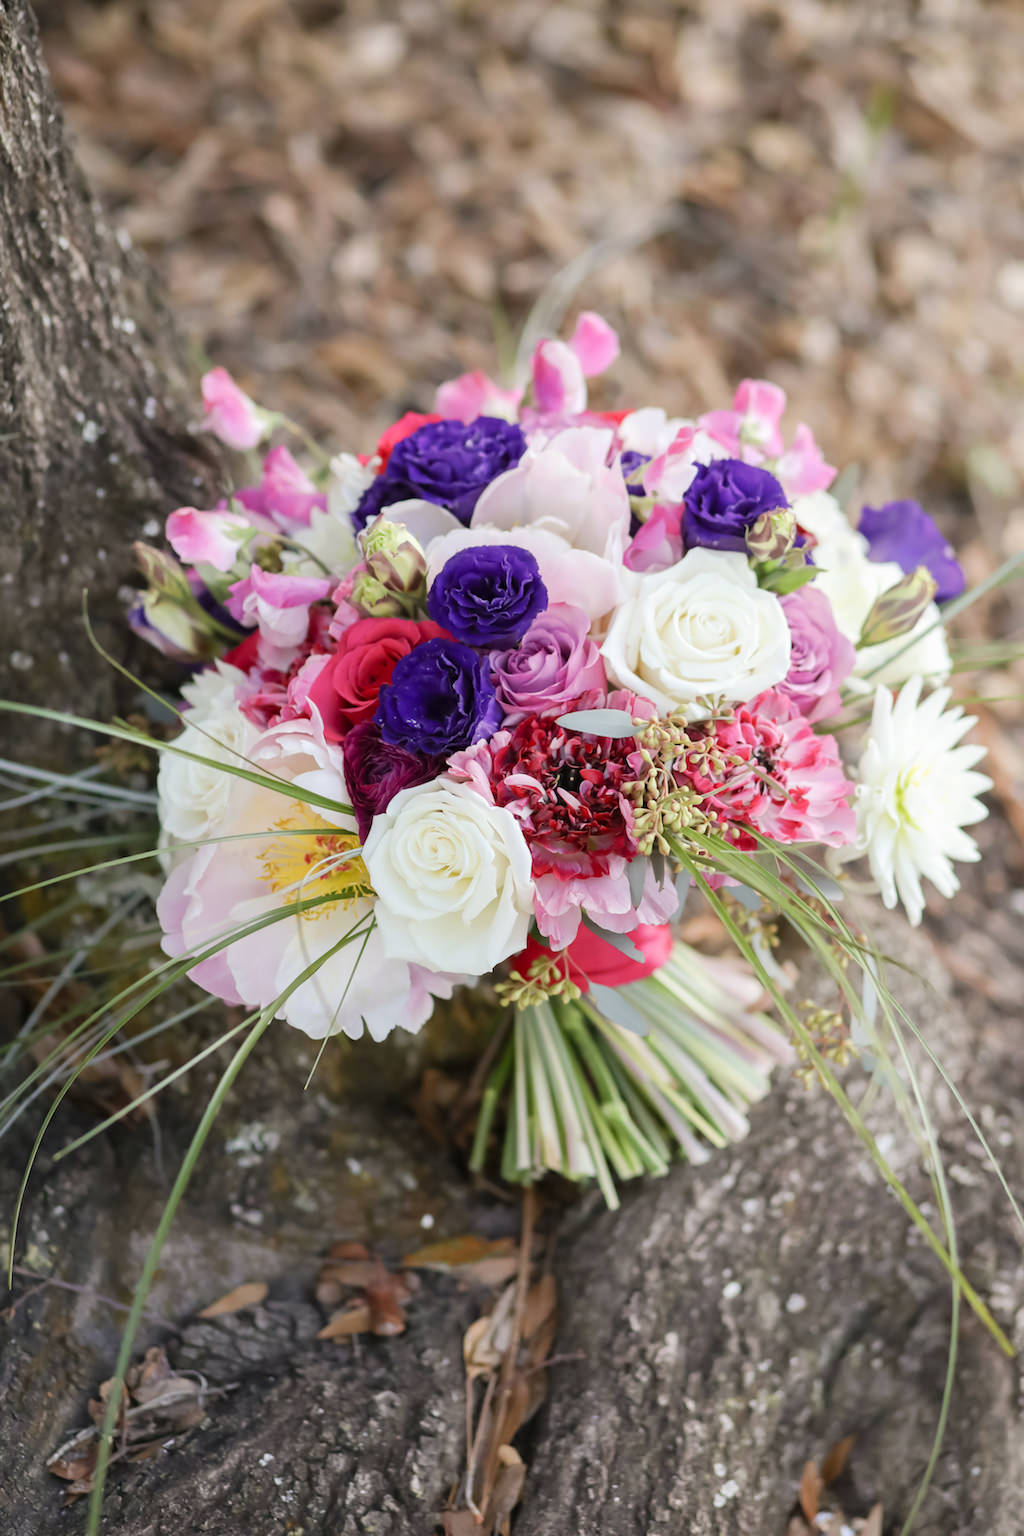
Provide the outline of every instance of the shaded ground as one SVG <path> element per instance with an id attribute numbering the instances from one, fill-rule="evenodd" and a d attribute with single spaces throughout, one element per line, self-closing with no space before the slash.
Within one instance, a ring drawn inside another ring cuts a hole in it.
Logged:
<path id="1" fill-rule="evenodd" d="M 365 449 L 385 423 L 458 368 L 491 364 L 494 344 L 562 266 L 607 240 L 625 240 L 582 279 L 578 299 L 621 325 L 625 351 L 604 399 L 688 410 L 723 401 L 746 371 L 779 379 L 836 461 L 860 463 L 864 499 L 915 494 L 940 515 L 980 576 L 1024 542 L 1018 364 L 1024 344 L 1024 115 L 1013 60 L 1024 54 L 1024 18 L 1016 5 L 659 4 L 303 3 L 269 0 L 119 0 L 40 6 L 51 67 L 98 194 L 162 272 L 183 323 L 260 398 L 289 410 L 340 446 Z M 856 1432 L 848 1509 L 905 1515 L 928 1454 L 945 1364 L 949 1288 L 855 1151 L 831 1106 L 790 1087 L 765 1106 L 743 1148 L 629 1197 L 621 1217 L 578 1208 L 555 1249 L 565 1317 L 557 1349 L 587 1356 L 554 1369 L 549 1404 L 529 1428 L 522 1533 L 783 1533 L 804 1461 Z M 402 1533 L 429 1529 L 463 1457 L 461 1335 L 478 1302 L 442 1279 L 427 1285 L 400 1340 L 318 1345 L 309 1288 L 318 1252 L 336 1237 L 369 1237 L 398 1253 L 429 1232 L 507 1231 L 509 1211 L 469 1192 L 403 1110 L 353 1102 L 339 1074 L 321 1097 L 300 1099 L 301 1064 L 288 1037 L 251 1071 L 174 1237 L 152 1305 L 177 1324 L 241 1279 L 271 1281 L 261 1309 L 171 1335 L 175 1361 L 238 1386 L 177 1450 L 116 1480 L 105 1529 L 120 1536 Z M 939 990 L 916 1001 L 1019 1189 L 1021 891 L 1019 706 L 1010 701 L 982 714 L 1007 815 L 982 829 L 987 860 L 932 925 L 938 948 L 910 952 Z M 89 1297 L 46 1290 L 17 1308 L 2 1359 L 0 1527 L 27 1536 L 83 1527 L 40 1467 L 111 1367 L 117 1314 Z M 29 1209 L 24 1264 L 124 1300 L 156 1216 L 162 1185 L 146 1131 L 119 1134 L 48 1172 Z M 926 1536 L 1012 1536 L 1023 1464 L 1018 1373 L 969 1322 L 951 1433 L 919 1530 Z M 1016 1234 L 945 1094 L 930 1088 L 952 1173 L 968 1270 L 1016 1341 L 1024 1290 Z M 184 1097 L 163 1113 L 163 1162 L 174 1167 L 194 1112 Z M 1019 611 L 1000 601 L 967 624 L 968 634 L 1019 634 Z M 924 1199 L 913 1150 L 897 1140 L 889 1151 Z M 23 1149 L 11 1149 L 0 1207 L 9 1210 Z"/>

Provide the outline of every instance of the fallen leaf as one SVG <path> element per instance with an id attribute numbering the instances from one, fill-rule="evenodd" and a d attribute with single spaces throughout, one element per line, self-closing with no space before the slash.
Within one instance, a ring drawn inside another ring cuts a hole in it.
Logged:
<path id="1" fill-rule="evenodd" d="M 369 1259 L 370 1255 L 366 1246 L 359 1242 L 343 1241 L 335 1244 L 328 1250 L 327 1259 L 333 1261 Z"/>
<path id="2" fill-rule="evenodd" d="M 487 1512 L 487 1519 L 501 1536 L 509 1536 L 511 1528 L 511 1513 L 521 1497 L 527 1468 L 519 1455 L 511 1445 L 503 1444 L 498 1453 L 500 1467 Z"/>
<path id="3" fill-rule="evenodd" d="M 371 1327 L 371 1313 L 369 1305 L 365 1300 L 358 1300 L 333 1315 L 317 1335 L 318 1340 L 328 1340 L 370 1331 Z"/>
<path id="4" fill-rule="evenodd" d="M 514 1238 L 488 1240 L 473 1234 L 467 1234 L 426 1245 L 402 1258 L 401 1265 L 405 1268 L 426 1268 L 447 1271 L 473 1265 L 486 1258 L 498 1256 L 516 1256 L 518 1249 Z"/>
<path id="5" fill-rule="evenodd" d="M 855 1442 L 855 1436 L 849 1434 L 831 1446 L 824 1457 L 821 1467 L 821 1479 L 824 1486 L 829 1486 L 841 1475 L 848 1461 Z"/>
<path id="6" fill-rule="evenodd" d="M 515 1301 L 515 1285 L 509 1285 L 501 1294 L 493 1310 L 470 1325 L 464 1336 L 463 1351 L 467 1373 L 471 1380 L 498 1368 L 509 1345 Z"/>
<path id="7" fill-rule="evenodd" d="M 380 1266 L 380 1274 L 363 1288 L 370 1313 L 372 1333 L 379 1336 L 392 1336 L 402 1333 L 407 1325 L 402 1304 L 410 1298 L 412 1290 L 407 1277 L 391 1273 Z"/>
<path id="8" fill-rule="evenodd" d="M 236 1287 L 198 1313 L 198 1318 L 209 1319 L 236 1313 L 244 1309 L 258 1306 L 268 1294 L 268 1285 L 264 1282 L 247 1282 Z"/>
<path id="9" fill-rule="evenodd" d="M 442 1511 L 441 1520 L 445 1536 L 480 1536 L 481 1528 L 475 1516 L 470 1510 L 452 1510 Z"/>
<path id="10" fill-rule="evenodd" d="M 815 1461 L 806 1461 L 800 1483 L 799 1498 L 800 1507 L 808 1522 L 813 1524 L 818 1514 L 820 1497 L 824 1483 Z"/>
<path id="11" fill-rule="evenodd" d="M 883 1524 L 883 1508 L 880 1502 L 874 1505 L 860 1527 L 859 1536 L 882 1536 Z"/>
<path id="12" fill-rule="evenodd" d="M 90 1479 L 96 1463 L 98 1452 L 98 1439 L 93 1429 L 89 1428 L 77 1433 L 57 1449 L 47 1460 L 47 1469 L 56 1477 L 72 1482 Z"/>

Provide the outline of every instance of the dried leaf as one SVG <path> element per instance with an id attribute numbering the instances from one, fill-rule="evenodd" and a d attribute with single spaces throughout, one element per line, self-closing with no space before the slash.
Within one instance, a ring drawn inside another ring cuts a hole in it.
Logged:
<path id="1" fill-rule="evenodd" d="M 444 1536 L 481 1536 L 481 1528 L 474 1514 L 469 1509 L 443 1511 L 441 1515 Z"/>
<path id="2" fill-rule="evenodd" d="M 333 1315 L 317 1335 L 318 1340 L 327 1340 L 345 1337 L 364 1332 L 370 1331 L 372 1323 L 370 1305 L 364 1300 L 358 1300 Z"/>
<path id="3" fill-rule="evenodd" d="M 846 1466 L 855 1442 L 855 1436 L 847 1435 L 831 1446 L 824 1457 L 821 1467 L 821 1478 L 824 1486 L 828 1487 L 839 1478 Z"/>
<path id="4" fill-rule="evenodd" d="M 264 1282 L 247 1282 L 236 1287 L 198 1313 L 198 1318 L 209 1319 L 236 1313 L 242 1310 L 260 1305 L 268 1294 L 268 1285 Z"/>
<path id="5" fill-rule="evenodd" d="M 89 1428 L 78 1432 L 58 1448 L 47 1460 L 47 1469 L 56 1477 L 72 1482 L 89 1480 L 95 1467 L 98 1451 L 98 1439 L 93 1429 Z"/>
<path id="6" fill-rule="evenodd" d="M 807 1461 L 804 1467 L 800 1483 L 799 1498 L 800 1507 L 808 1522 L 813 1524 L 818 1514 L 820 1497 L 824 1483 L 815 1461 Z"/>
<path id="7" fill-rule="evenodd" d="M 467 1234 L 426 1245 L 405 1256 L 401 1261 L 403 1268 L 424 1268 L 444 1271 L 459 1270 L 471 1267 L 483 1259 L 499 1256 L 515 1256 L 518 1251 L 516 1241 L 511 1238 L 488 1240 L 473 1234 Z"/>
<path id="8" fill-rule="evenodd" d="M 500 1447 L 498 1454 L 500 1467 L 486 1516 L 500 1536 L 509 1536 L 511 1528 L 511 1513 L 521 1497 L 526 1475 L 526 1467 L 521 1458 L 511 1445 L 505 1444 Z"/>
<path id="9" fill-rule="evenodd" d="M 411 1296 L 411 1289 L 405 1277 L 388 1272 L 381 1267 L 378 1276 L 363 1288 L 371 1318 L 371 1330 L 377 1336 L 392 1336 L 402 1333 L 406 1326 L 403 1304 Z"/>
<path id="10" fill-rule="evenodd" d="M 463 1350 L 467 1372 L 471 1379 L 496 1369 L 500 1365 L 510 1341 L 515 1299 L 515 1285 L 509 1285 L 501 1294 L 492 1312 L 474 1321 L 464 1335 Z"/>
<path id="11" fill-rule="evenodd" d="M 365 1260 L 370 1258 L 369 1250 L 362 1242 L 342 1241 L 331 1246 L 326 1257 L 328 1261 Z"/>
<path id="12" fill-rule="evenodd" d="M 859 1536 L 882 1536 L 883 1526 L 883 1505 L 879 1502 L 874 1505 L 860 1527 Z"/>

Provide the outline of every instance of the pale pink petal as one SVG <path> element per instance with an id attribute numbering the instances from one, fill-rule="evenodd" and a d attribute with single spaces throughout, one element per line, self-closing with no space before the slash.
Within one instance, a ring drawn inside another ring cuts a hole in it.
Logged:
<path id="1" fill-rule="evenodd" d="M 696 471 L 693 451 L 696 434 L 691 426 L 683 426 L 676 434 L 669 446 L 645 467 L 643 478 L 644 488 L 647 494 L 660 496 L 669 502 L 680 503 Z"/>
<path id="2" fill-rule="evenodd" d="M 639 573 L 649 573 L 665 569 L 681 560 L 683 553 L 683 543 L 681 533 L 682 505 L 671 506 L 659 503 L 654 506 L 647 520 L 638 531 L 627 548 L 624 558 L 626 568 Z"/>
<path id="3" fill-rule="evenodd" d="M 778 426 L 786 406 L 786 393 L 771 381 L 746 379 L 738 386 L 733 402 L 733 409 L 742 419 L 742 434 L 753 442 L 769 456 L 775 456 L 782 452 L 782 439 Z"/>
<path id="4" fill-rule="evenodd" d="M 202 511 L 186 506 L 170 514 L 166 524 L 166 536 L 178 557 L 188 565 L 207 564 L 222 572 L 228 571 L 234 564 L 240 550 L 240 540 L 236 534 L 251 527 L 248 520 L 240 515 L 219 511 Z"/>
<path id="5" fill-rule="evenodd" d="M 208 371 L 200 381 L 207 427 L 227 446 L 240 450 L 252 449 L 260 442 L 270 422 L 268 414 L 260 409 L 238 386 L 226 369 L 220 367 Z"/>
<path id="6" fill-rule="evenodd" d="M 442 417 L 469 423 L 484 415 L 514 419 L 522 394 L 521 390 L 504 388 L 481 370 L 474 370 L 440 384 L 435 397 L 435 412 Z"/>
<path id="7" fill-rule="evenodd" d="M 837 472 L 835 467 L 827 464 L 810 428 L 801 422 L 795 430 L 792 446 L 778 459 L 775 472 L 790 498 L 807 495 L 818 490 L 826 489 L 832 484 Z"/>
<path id="8" fill-rule="evenodd" d="M 605 372 L 618 357 L 620 350 L 618 334 L 600 315 L 590 311 L 585 311 L 580 314 L 569 345 L 579 361 L 584 376 L 588 378 Z"/>
<path id="9" fill-rule="evenodd" d="M 578 358 L 568 345 L 558 340 L 542 340 L 537 346 L 532 359 L 532 372 L 535 402 L 538 411 L 563 416 L 579 414 L 585 410 L 587 402 L 587 391 L 582 367 Z"/>

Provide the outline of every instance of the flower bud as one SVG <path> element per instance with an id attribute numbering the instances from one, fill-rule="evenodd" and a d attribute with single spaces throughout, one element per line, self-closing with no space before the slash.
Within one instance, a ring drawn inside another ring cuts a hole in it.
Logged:
<path id="1" fill-rule="evenodd" d="M 755 564 L 783 559 L 793 547 L 796 535 L 796 522 L 793 512 L 786 507 L 762 513 L 745 530 L 745 540 L 748 553 Z"/>
<path id="2" fill-rule="evenodd" d="M 348 601 L 362 616 L 377 618 L 400 616 L 406 613 L 407 605 L 401 596 L 390 590 L 377 576 L 368 571 L 357 576 L 352 586 Z"/>
<path id="3" fill-rule="evenodd" d="M 934 599 L 937 588 L 936 580 L 924 566 L 918 566 L 876 599 L 863 624 L 857 644 L 861 648 L 883 643 L 910 633 Z"/>
<path id="4" fill-rule="evenodd" d="M 193 611 L 174 598 L 153 590 L 140 593 L 128 616 L 130 626 L 137 635 L 163 654 L 180 661 L 191 662 L 210 658 L 218 653 L 217 641 L 212 631 L 203 621 L 204 615 L 197 605 Z"/>
<path id="5" fill-rule="evenodd" d="M 192 592 L 185 569 L 171 554 L 136 541 L 132 547 L 139 567 L 150 588 L 159 593 L 185 601 L 191 600 Z"/>
<path id="6" fill-rule="evenodd" d="M 390 592 L 407 598 L 422 593 L 425 584 L 426 558 L 421 545 L 405 527 L 381 514 L 362 532 L 359 540 L 367 569 Z"/>

